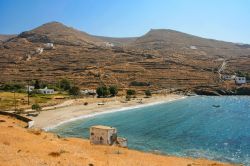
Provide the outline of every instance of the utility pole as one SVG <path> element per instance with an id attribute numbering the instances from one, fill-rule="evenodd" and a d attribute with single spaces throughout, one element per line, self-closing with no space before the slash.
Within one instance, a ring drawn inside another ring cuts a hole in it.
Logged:
<path id="1" fill-rule="evenodd" d="M 15 89 L 14 91 L 14 109 L 15 107 L 14 111 L 18 110 L 17 109 L 16 102 Z"/>

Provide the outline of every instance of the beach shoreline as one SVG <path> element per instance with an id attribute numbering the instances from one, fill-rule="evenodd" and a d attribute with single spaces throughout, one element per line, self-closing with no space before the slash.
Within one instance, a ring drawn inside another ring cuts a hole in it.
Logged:
<path id="1" fill-rule="evenodd" d="M 81 119 L 87 118 L 109 113 L 125 111 L 138 108 L 161 104 L 183 99 L 187 97 L 186 96 L 171 94 L 169 95 L 157 95 L 149 98 L 139 97 L 135 98 L 130 101 L 125 101 L 124 97 L 117 97 L 104 99 L 102 98 L 94 98 L 76 99 L 74 104 L 65 107 L 52 109 L 52 110 L 43 111 L 36 117 L 31 117 L 31 119 L 35 121 L 34 126 L 36 128 L 40 128 L 46 131 L 50 130 L 59 126 L 63 124 L 67 123 Z M 91 104 L 85 105 L 83 104 L 87 102 Z"/>
<path id="2" fill-rule="evenodd" d="M 27 129 L 22 126 L 26 125 L 21 121 L 12 117 L 0 115 L 0 163 L 5 166 L 20 165 L 18 166 L 35 165 L 59 165 L 66 166 L 71 165 L 80 166 L 84 165 L 107 166 L 105 165 L 114 166 L 140 165 L 143 166 L 163 166 L 167 165 L 172 166 L 202 165 L 211 166 L 232 166 L 235 164 L 224 163 L 216 161 L 204 159 L 197 159 L 184 157 L 168 156 L 153 154 L 125 148 L 121 148 L 116 146 L 107 146 L 90 144 L 89 140 L 77 138 L 61 138 L 54 134 L 49 132 L 45 132 L 38 129 Z"/>

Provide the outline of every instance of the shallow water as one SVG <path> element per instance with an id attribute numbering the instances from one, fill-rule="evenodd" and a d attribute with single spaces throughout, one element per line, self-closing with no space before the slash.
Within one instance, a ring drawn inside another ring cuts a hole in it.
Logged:
<path id="1" fill-rule="evenodd" d="M 117 128 L 120 136 L 128 138 L 128 142 L 129 148 L 146 151 L 158 152 L 170 155 L 194 157 L 200 157 L 227 162 L 238 163 L 243 163 L 250 166 L 250 97 L 238 97 L 234 96 L 216 97 L 199 96 L 197 97 L 189 97 L 183 100 L 135 109 L 127 111 L 101 115 L 68 123 L 51 130 L 62 136 L 71 137 L 79 137 L 88 138 L 90 126 L 99 124 L 112 126 Z"/>

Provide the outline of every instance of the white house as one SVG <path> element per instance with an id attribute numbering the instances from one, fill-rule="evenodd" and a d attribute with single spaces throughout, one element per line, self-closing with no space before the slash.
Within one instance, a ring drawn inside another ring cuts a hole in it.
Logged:
<path id="1" fill-rule="evenodd" d="M 27 86 L 29 85 L 25 86 L 26 87 L 26 91 L 31 92 L 34 90 L 34 86 Z"/>
<path id="2" fill-rule="evenodd" d="M 46 87 L 43 89 L 38 89 L 39 93 L 44 94 L 54 94 L 54 89 L 49 89 Z"/>
<path id="3" fill-rule="evenodd" d="M 109 42 L 105 42 L 105 46 L 108 47 L 114 47 L 114 44 Z"/>
<path id="4" fill-rule="evenodd" d="M 91 90 L 82 90 L 79 92 L 83 95 L 96 95 L 96 90 L 89 89 Z"/>
<path id="5" fill-rule="evenodd" d="M 37 54 L 42 54 L 43 52 L 43 48 L 37 48 L 36 51 Z"/>
<path id="6" fill-rule="evenodd" d="M 190 49 L 195 50 L 198 48 L 195 46 L 190 46 Z"/>
<path id="7" fill-rule="evenodd" d="M 54 49 L 54 44 L 52 43 L 48 43 L 44 44 L 45 49 Z"/>
<path id="8" fill-rule="evenodd" d="M 246 82 L 246 77 L 235 77 L 235 83 L 239 85 L 247 83 Z"/>

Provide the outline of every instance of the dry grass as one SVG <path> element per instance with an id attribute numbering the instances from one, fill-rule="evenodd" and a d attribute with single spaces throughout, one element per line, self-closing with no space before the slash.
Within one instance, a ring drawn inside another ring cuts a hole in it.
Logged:
<path id="1" fill-rule="evenodd" d="M 16 102 L 17 109 L 19 109 L 21 113 L 23 109 L 30 109 L 32 103 L 38 103 L 43 106 L 55 105 L 56 104 L 60 102 L 61 101 L 55 98 L 58 96 L 62 96 L 62 94 L 47 95 L 39 94 L 34 95 L 30 96 L 30 100 L 29 98 L 31 104 L 29 106 L 28 103 L 28 98 L 26 93 L 15 93 L 15 101 L 14 98 L 14 93 L 10 92 L 0 92 L 0 110 L 13 110 Z M 65 93 L 64 97 L 68 96 Z"/>

